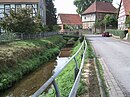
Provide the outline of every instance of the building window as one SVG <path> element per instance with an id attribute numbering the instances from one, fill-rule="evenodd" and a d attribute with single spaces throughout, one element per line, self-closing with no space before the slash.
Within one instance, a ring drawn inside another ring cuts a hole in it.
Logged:
<path id="1" fill-rule="evenodd" d="M 29 9 L 33 10 L 32 9 L 32 4 L 26 4 L 26 8 Z"/>
<path id="2" fill-rule="evenodd" d="M 4 5 L 0 5 L 0 18 L 1 20 L 4 16 Z"/>
<path id="3" fill-rule="evenodd" d="M 4 7 L 4 12 L 9 15 L 10 13 L 10 4 L 5 4 Z"/>
<path id="4" fill-rule="evenodd" d="M 11 4 L 11 10 L 15 11 L 15 5 L 13 4 Z"/>
<path id="5" fill-rule="evenodd" d="M 36 4 L 32 4 L 33 14 L 33 16 L 36 16 L 38 12 L 38 5 Z"/>
<path id="6" fill-rule="evenodd" d="M 32 4 L 26 4 L 26 8 L 31 10 L 31 16 L 33 16 L 33 13 Z"/>
<path id="7" fill-rule="evenodd" d="M 26 8 L 28 8 L 32 10 L 32 16 L 36 16 L 38 12 L 38 4 L 26 4 Z"/>
<path id="8" fill-rule="evenodd" d="M 17 13 L 20 8 L 21 10 L 21 4 L 16 4 L 15 6 L 15 10 Z"/>

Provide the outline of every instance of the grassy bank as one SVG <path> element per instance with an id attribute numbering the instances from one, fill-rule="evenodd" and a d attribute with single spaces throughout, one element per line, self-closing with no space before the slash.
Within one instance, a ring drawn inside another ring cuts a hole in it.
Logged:
<path id="1" fill-rule="evenodd" d="M 71 89 L 74 83 L 74 72 L 75 66 L 75 62 L 74 60 L 70 62 L 67 66 L 60 74 L 56 79 L 56 83 L 57 82 L 60 93 L 60 96 L 63 97 L 68 97 Z M 43 94 L 39 97 L 55 97 L 55 91 L 53 87 L 52 87 L 47 94 Z M 78 50 L 81 45 L 82 44 L 78 41 L 77 41 L 72 51 L 72 55 Z M 82 94 L 85 90 L 86 91 L 83 86 L 84 86 L 84 83 L 82 82 L 80 82 L 78 92 L 78 94 Z M 81 51 L 76 58 L 78 60 L 78 64 L 80 65 L 81 59 L 81 55 L 82 51 Z"/>
<path id="2" fill-rule="evenodd" d="M 100 78 L 102 81 L 102 87 L 103 85 L 102 89 L 103 87 L 105 94 L 106 97 L 109 97 L 109 92 L 107 87 L 106 84 L 104 77 L 104 72 L 102 66 L 99 61 L 100 60 L 96 59 L 96 63 L 99 71 Z"/>
<path id="3" fill-rule="evenodd" d="M 101 80 L 101 83 L 103 91 L 106 97 L 109 97 L 109 95 L 108 91 L 104 77 L 104 72 L 102 66 L 99 61 L 98 58 L 97 59 L 96 56 L 97 55 L 95 55 L 91 45 L 89 41 L 87 42 L 88 44 L 88 48 L 87 52 L 88 54 L 88 58 L 92 61 L 95 57 L 96 58 L 96 63 L 96 64 L 98 71 L 99 76 Z M 95 79 L 95 76 L 97 77 L 96 73 L 94 74 L 96 75 L 92 77 L 94 77 L 93 80 L 92 79 L 93 86 L 90 87 L 91 90 L 89 91 L 92 91 L 91 96 L 92 97 L 93 97 L 92 95 L 98 95 L 99 94 L 100 96 L 99 91 L 100 92 L 98 83 L 96 80 L 94 83 L 94 79 L 98 80 L 97 79 L 96 77 Z M 96 91 L 98 92 L 97 93 L 95 92 L 96 93 L 93 92 Z M 99 97 L 99 96 L 93 96 L 95 97 Z M 93 67 L 94 69 L 96 68 L 94 67 Z M 96 89 L 97 87 L 97 90 Z"/>
<path id="4" fill-rule="evenodd" d="M 3 44 L 5 45 L 0 45 L 1 49 L 0 47 L 0 91 L 1 91 L 7 88 L 12 86 L 12 84 L 16 82 L 21 79 L 22 79 L 23 75 L 29 73 L 37 68 L 42 64 L 47 62 L 52 58 L 53 58 L 59 53 L 60 49 L 66 41 L 60 36 L 55 36 L 45 39 L 28 40 L 22 41 L 17 41 L 9 43 Z"/>

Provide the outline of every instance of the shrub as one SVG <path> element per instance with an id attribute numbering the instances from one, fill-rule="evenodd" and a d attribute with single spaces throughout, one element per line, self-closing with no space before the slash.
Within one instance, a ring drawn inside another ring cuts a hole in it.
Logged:
<path id="1" fill-rule="evenodd" d="M 128 39 L 126 40 L 130 41 L 130 34 L 129 32 Z"/>
<path id="2" fill-rule="evenodd" d="M 53 27 L 53 31 L 59 31 L 61 27 L 57 25 L 54 25 Z"/>
<path id="3" fill-rule="evenodd" d="M 118 36 L 122 39 L 125 38 L 126 34 L 123 30 L 117 30 L 111 29 L 107 29 L 106 32 L 108 32 L 116 36 Z"/>
<path id="4" fill-rule="evenodd" d="M 27 40 L 25 41 L 17 41 L 5 44 L 6 48 L 7 49 L 3 48 L 3 50 L 1 47 L 0 52 L 0 93 L 3 90 L 7 89 L 7 88 L 12 86 L 13 83 L 18 81 L 18 80 L 22 79 L 23 75 L 29 73 L 37 68 L 44 63 L 45 63 L 55 57 L 59 52 L 59 48 L 61 48 L 65 42 L 61 36 L 54 36 L 46 39 Z M 12 58 L 17 59 L 16 61 L 14 60 L 12 60 Z M 9 62 L 6 62 L 7 61 Z"/>
<path id="5" fill-rule="evenodd" d="M 6 33 L 2 33 L 0 36 L 0 42 L 13 41 L 16 37 L 17 36 L 13 33 L 7 32 Z"/>

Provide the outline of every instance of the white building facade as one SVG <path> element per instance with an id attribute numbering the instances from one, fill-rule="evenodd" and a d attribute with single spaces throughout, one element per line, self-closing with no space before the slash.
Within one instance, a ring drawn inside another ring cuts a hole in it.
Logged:
<path id="1" fill-rule="evenodd" d="M 117 12 L 116 8 L 113 6 L 111 2 L 96 1 L 91 5 L 82 13 L 82 17 L 83 29 L 85 29 L 89 30 L 93 33 L 94 32 L 98 32 L 102 33 L 105 29 L 105 27 L 104 26 L 96 27 L 95 25 L 96 21 L 100 21 L 104 19 L 105 15 L 110 14 L 111 15 L 115 15 Z"/>
<path id="2" fill-rule="evenodd" d="M 92 28 L 94 26 L 96 18 L 96 14 L 92 13 L 94 14 L 88 14 L 82 15 L 82 17 L 83 29 Z"/>
<path id="3" fill-rule="evenodd" d="M 123 30 L 127 29 L 126 28 L 125 24 L 126 18 L 127 17 L 125 12 L 125 8 L 124 7 L 123 2 L 121 2 L 121 5 L 118 18 L 118 29 Z"/>
<path id="4" fill-rule="evenodd" d="M 30 16 L 34 17 L 38 15 L 39 14 L 40 14 L 42 22 L 42 23 L 46 25 L 46 11 L 45 4 L 45 0 L 0 0 L 0 20 L 2 20 L 5 14 L 5 13 L 9 15 L 11 10 L 16 11 L 14 12 L 18 12 L 19 9 L 24 8 L 28 8 L 32 10 L 31 14 L 33 14 Z M 1 31 L 0 32 L 5 32 L 0 28 Z"/>
<path id="5" fill-rule="evenodd" d="M 118 29 L 123 30 L 127 30 L 128 29 L 130 25 L 127 26 L 125 22 L 126 22 L 126 18 L 130 15 L 130 0 L 121 0 L 121 1 L 118 13 Z"/>
<path id="6" fill-rule="evenodd" d="M 9 3 L 5 2 L 7 3 L 0 2 L 0 18 L 1 20 L 4 16 L 4 13 L 9 14 L 10 12 L 10 10 L 12 10 L 16 12 L 19 10 L 17 9 L 24 8 L 31 8 L 32 10 L 32 16 L 36 16 L 38 12 L 38 2 L 29 2 L 31 3 L 27 2 L 7 2 Z"/>
<path id="7" fill-rule="evenodd" d="M 64 32 L 64 25 L 63 25 L 59 14 L 57 18 L 57 23 L 60 27 L 61 28 L 60 32 Z"/>

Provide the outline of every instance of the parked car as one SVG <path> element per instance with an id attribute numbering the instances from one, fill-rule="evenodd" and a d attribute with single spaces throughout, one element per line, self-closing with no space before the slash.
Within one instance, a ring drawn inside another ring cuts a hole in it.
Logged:
<path id="1" fill-rule="evenodd" d="M 102 37 L 110 37 L 111 35 L 110 36 L 109 32 L 103 32 L 102 35 Z"/>

